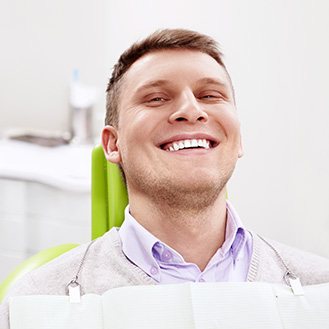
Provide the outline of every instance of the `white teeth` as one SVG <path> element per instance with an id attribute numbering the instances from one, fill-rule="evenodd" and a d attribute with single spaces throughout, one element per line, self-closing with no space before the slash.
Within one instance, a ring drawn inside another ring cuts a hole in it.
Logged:
<path id="1" fill-rule="evenodd" d="M 198 141 L 196 139 L 192 139 L 191 144 L 192 147 L 198 147 Z"/>
<path id="2" fill-rule="evenodd" d="M 208 140 L 204 139 L 195 139 L 189 140 L 191 139 L 185 139 L 187 140 L 182 140 L 172 143 L 167 150 L 171 152 L 177 151 L 181 149 L 188 148 L 195 148 L 199 147 L 207 149 L 211 148 L 210 147 L 210 143 Z"/>
<path id="3" fill-rule="evenodd" d="M 189 140 L 185 140 L 184 142 L 184 146 L 187 148 L 191 147 L 191 141 Z"/>

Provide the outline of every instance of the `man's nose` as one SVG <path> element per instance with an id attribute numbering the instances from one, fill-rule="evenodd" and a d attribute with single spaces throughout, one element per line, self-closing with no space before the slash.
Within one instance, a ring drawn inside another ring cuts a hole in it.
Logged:
<path id="1" fill-rule="evenodd" d="M 195 96 L 192 92 L 186 92 L 180 97 L 175 105 L 174 111 L 172 113 L 169 118 L 169 122 L 172 123 L 180 121 L 184 121 L 192 123 L 201 122 L 208 122 L 208 114 L 203 110 L 203 105 L 199 103 Z"/>

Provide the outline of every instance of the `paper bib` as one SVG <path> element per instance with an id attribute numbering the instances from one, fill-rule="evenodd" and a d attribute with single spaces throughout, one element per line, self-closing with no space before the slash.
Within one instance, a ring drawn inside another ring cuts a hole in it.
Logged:
<path id="1" fill-rule="evenodd" d="M 288 286 L 258 282 L 248 283 L 226 283 L 191 283 L 170 285 L 136 286 L 111 289 L 102 295 L 89 294 L 82 296 L 80 303 L 70 303 L 68 296 L 21 296 L 12 298 L 10 302 L 10 319 L 11 329 L 143 329 L 232 329 L 329 329 L 329 284 L 304 286 L 304 296 L 295 296 Z"/>

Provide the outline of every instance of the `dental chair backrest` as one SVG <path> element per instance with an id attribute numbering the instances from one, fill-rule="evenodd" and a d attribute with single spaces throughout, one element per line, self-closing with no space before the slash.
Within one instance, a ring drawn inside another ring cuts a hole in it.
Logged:
<path id="1" fill-rule="evenodd" d="M 92 153 L 92 240 L 102 235 L 113 227 L 120 227 L 124 218 L 124 210 L 128 202 L 127 190 L 120 170 L 118 166 L 109 162 L 105 158 L 102 146 L 97 146 Z"/>

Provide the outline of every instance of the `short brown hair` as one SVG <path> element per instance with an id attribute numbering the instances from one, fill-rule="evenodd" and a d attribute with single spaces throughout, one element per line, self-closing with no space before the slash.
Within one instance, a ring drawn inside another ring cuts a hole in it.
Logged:
<path id="1" fill-rule="evenodd" d="M 206 53 L 212 57 L 227 71 L 222 60 L 223 56 L 216 41 L 210 37 L 197 32 L 184 29 L 163 29 L 155 32 L 146 38 L 135 43 L 124 52 L 120 57 L 114 68 L 106 90 L 107 94 L 106 105 L 106 115 L 105 124 L 116 126 L 118 125 L 118 110 L 121 82 L 123 77 L 132 64 L 144 55 L 153 51 L 164 49 L 182 49 L 195 50 Z"/>

